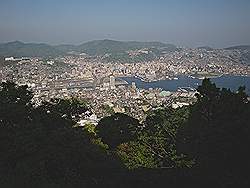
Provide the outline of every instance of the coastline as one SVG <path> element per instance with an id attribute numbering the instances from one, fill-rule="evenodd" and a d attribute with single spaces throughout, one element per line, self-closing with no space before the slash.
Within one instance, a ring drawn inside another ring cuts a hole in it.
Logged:
<path id="1" fill-rule="evenodd" d="M 228 74 L 213 74 L 215 75 L 207 74 L 208 75 L 204 74 L 205 75 L 199 74 L 201 75 L 197 74 L 192 74 L 194 75 L 189 75 L 187 76 L 193 79 L 197 79 L 202 80 L 206 78 L 212 79 L 215 78 L 219 78 L 226 75 Z M 234 76 L 232 75 L 227 75 L 230 76 Z"/>
<path id="2" fill-rule="evenodd" d="M 153 88 L 161 88 L 165 90 L 174 91 L 179 87 L 196 87 L 201 84 L 202 80 L 197 78 L 193 78 L 189 76 L 185 75 L 180 75 L 177 80 L 172 79 L 172 80 L 168 79 L 155 81 L 153 82 L 146 82 L 138 77 L 133 76 L 121 77 L 119 78 L 126 80 L 129 85 L 133 82 L 135 82 L 137 87 L 146 89 Z M 239 85 L 245 85 L 247 93 L 250 94 L 250 76 L 234 75 L 223 74 L 223 75 L 214 76 L 211 78 L 214 83 L 218 84 L 219 87 L 223 88 L 229 88 L 235 91 L 237 90 Z"/>
<path id="3" fill-rule="evenodd" d="M 156 79 L 152 80 L 144 79 L 144 78 L 137 75 L 132 76 L 134 75 L 124 76 L 118 77 L 118 79 L 125 81 L 127 84 L 128 82 L 122 78 L 133 78 L 138 79 L 142 82 L 147 83 L 152 83 L 162 81 L 171 81 L 178 80 L 182 77 L 186 77 L 188 78 L 202 80 L 206 78 L 212 79 L 219 78 L 224 77 L 222 76 L 237 77 L 250 77 L 250 75 L 242 75 L 226 74 L 209 75 L 207 76 L 196 76 L 192 74 L 190 75 L 181 74 L 183 75 L 179 75 L 176 77 L 170 77 L 163 79 Z"/>

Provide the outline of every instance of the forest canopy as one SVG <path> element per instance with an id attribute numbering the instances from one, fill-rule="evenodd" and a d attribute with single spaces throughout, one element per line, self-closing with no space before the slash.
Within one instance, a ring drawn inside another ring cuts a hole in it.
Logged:
<path id="1" fill-rule="evenodd" d="M 81 114 L 88 110 L 88 106 L 83 102 L 77 99 L 53 99 L 36 106 L 32 103 L 33 94 L 27 86 L 19 86 L 11 82 L 3 82 L 0 86 L 0 178 L 1 187 L 49 187 L 120 186 L 126 187 L 145 186 L 156 186 L 162 183 L 178 186 L 185 185 L 199 185 L 207 181 L 213 186 L 218 185 L 222 187 L 248 185 L 247 173 L 242 173 L 249 168 L 249 156 L 250 131 L 249 127 L 250 117 L 250 103 L 244 87 L 239 87 L 238 92 L 233 92 L 228 89 L 219 88 L 208 79 L 204 79 L 202 85 L 198 87 L 197 102 L 191 106 L 176 109 L 164 108 L 151 111 L 144 122 L 139 123 L 139 121 L 125 114 L 116 113 L 100 120 L 98 126 L 90 125 L 83 127 L 75 126 Z"/>

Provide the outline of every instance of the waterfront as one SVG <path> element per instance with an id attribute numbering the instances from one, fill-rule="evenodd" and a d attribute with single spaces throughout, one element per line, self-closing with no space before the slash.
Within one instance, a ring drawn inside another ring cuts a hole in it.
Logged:
<path id="1" fill-rule="evenodd" d="M 123 79 L 129 83 L 127 84 L 132 84 L 130 83 L 135 82 L 137 87 L 146 89 L 153 88 L 161 88 L 165 90 L 171 91 L 175 91 L 180 87 L 190 87 L 197 88 L 197 86 L 201 84 L 202 80 L 196 78 L 192 78 L 184 76 L 180 76 L 179 78 L 178 76 L 178 80 L 162 80 L 151 82 L 144 82 L 139 79 L 140 78 L 130 77 L 124 77 Z M 249 95 L 250 93 L 250 77 L 240 76 L 224 76 L 226 75 L 219 77 L 215 78 L 211 78 L 212 82 L 216 83 L 217 87 L 223 88 L 229 88 L 234 91 L 236 91 L 237 90 L 239 86 L 246 86 L 246 91 Z"/>

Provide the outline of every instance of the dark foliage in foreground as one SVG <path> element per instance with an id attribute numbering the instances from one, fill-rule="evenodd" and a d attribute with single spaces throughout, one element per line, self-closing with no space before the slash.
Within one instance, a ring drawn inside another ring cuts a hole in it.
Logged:
<path id="1" fill-rule="evenodd" d="M 97 134 L 101 137 L 104 142 L 108 144 L 111 148 L 116 148 L 119 144 L 134 140 L 135 138 L 136 129 L 140 126 L 139 121 L 127 115 L 120 113 L 115 114 L 109 117 L 106 117 L 101 120 L 100 121 L 96 128 Z"/>
<path id="2" fill-rule="evenodd" d="M 28 91 L 26 86 L 18 86 L 12 83 L 2 83 L 0 93 L 0 177 L 1 188 L 7 186 L 12 187 L 51 187 L 97 185 L 101 183 L 103 174 L 112 171 L 121 170 L 120 165 L 115 159 L 108 155 L 96 145 L 92 144 L 90 137 L 84 133 L 81 129 L 76 128 L 72 128 L 74 121 L 67 116 L 67 107 L 63 113 L 62 104 L 66 103 L 68 107 L 72 107 L 71 111 L 77 113 L 74 102 L 59 100 L 55 103 L 45 104 L 36 108 L 32 107 L 31 103 L 32 93 Z M 81 111 L 85 109 L 82 107 L 77 110 Z"/>
<path id="3" fill-rule="evenodd" d="M 26 86 L 19 86 L 9 82 L 1 84 L 0 89 L 0 187 L 116 187 L 178 187 L 182 186 L 189 187 L 241 187 L 249 185 L 248 171 L 249 167 L 249 141 L 250 104 L 242 86 L 235 94 L 229 90 L 218 88 L 206 78 L 198 89 L 199 93 L 197 103 L 188 108 L 178 109 L 164 109 L 152 112 L 142 126 L 134 119 L 122 114 L 116 114 L 102 120 L 93 134 L 93 130 L 90 125 L 91 134 L 79 128 L 73 128 L 80 114 L 88 108 L 82 103 L 74 99 L 69 100 L 57 99 L 44 103 L 38 107 L 34 107 L 31 102 L 33 96 Z M 108 144 L 110 149 L 101 146 L 96 141 L 100 138 L 104 142 Z M 125 166 L 134 169 L 129 171 Z"/>
<path id="4" fill-rule="evenodd" d="M 198 100 L 196 104 L 192 106 L 189 120 L 186 126 L 183 126 L 179 132 L 179 149 L 196 159 L 197 167 L 212 170 L 216 170 L 214 169 L 233 171 L 237 170 L 250 169 L 250 164 L 249 160 L 250 156 L 249 148 L 250 138 L 250 104 L 244 91 L 244 87 L 240 87 L 237 93 L 234 93 L 229 90 L 217 88 L 215 84 L 212 84 L 208 79 L 204 79 L 202 86 L 198 86 L 199 95 L 197 95 Z"/>

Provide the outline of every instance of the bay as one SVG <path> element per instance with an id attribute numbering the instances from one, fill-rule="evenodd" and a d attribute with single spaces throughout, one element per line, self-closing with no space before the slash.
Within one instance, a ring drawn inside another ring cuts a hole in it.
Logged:
<path id="1" fill-rule="evenodd" d="M 130 86 L 132 82 L 135 82 L 137 87 L 140 88 L 146 89 L 153 88 L 161 88 L 165 90 L 171 91 L 175 91 L 180 87 L 189 87 L 196 88 L 202 83 L 201 79 L 186 77 L 188 76 L 180 76 L 179 75 L 178 80 L 162 80 L 150 82 L 145 82 L 139 79 L 140 78 L 130 77 L 123 77 L 122 79 L 126 81 Z M 246 91 L 250 96 L 250 77 L 242 76 L 231 76 L 225 75 L 220 77 L 214 78 L 209 79 L 218 86 L 216 87 L 225 88 L 229 88 L 233 91 L 236 91 L 239 87 L 240 86 L 244 86 L 246 87 Z"/>

